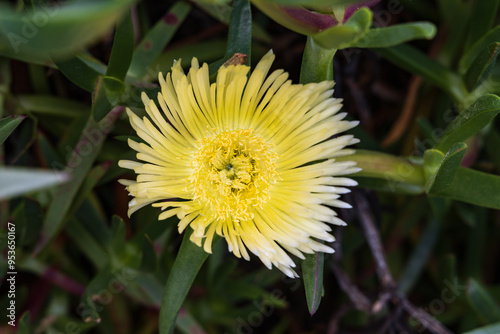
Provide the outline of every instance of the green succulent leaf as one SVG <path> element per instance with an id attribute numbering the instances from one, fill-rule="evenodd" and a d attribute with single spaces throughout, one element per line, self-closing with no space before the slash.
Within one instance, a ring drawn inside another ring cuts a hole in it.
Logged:
<path id="1" fill-rule="evenodd" d="M 72 82 L 78 86 L 86 91 L 91 92 L 93 91 L 97 81 L 98 81 L 100 76 L 106 72 L 99 71 L 94 68 L 91 64 L 92 60 L 86 59 L 87 55 L 80 55 L 73 58 L 63 61 L 56 63 L 56 67 Z"/>
<path id="2" fill-rule="evenodd" d="M 209 255 L 203 248 L 198 246 L 191 241 L 190 237 L 193 232 L 190 228 L 184 234 L 183 240 L 164 289 L 162 300 L 162 306 L 160 310 L 160 315 L 159 326 L 160 334 L 167 334 L 172 333 L 175 326 L 175 321 L 179 311 L 186 296 L 199 270 Z M 220 241 L 220 237 L 215 236 L 213 243 L 213 248 Z"/>
<path id="3" fill-rule="evenodd" d="M 426 191 L 429 195 L 438 194 L 450 186 L 453 182 L 462 160 L 466 152 L 467 146 L 465 143 L 460 142 L 453 145 L 442 159 L 432 175 L 427 182 Z M 427 163 L 434 167 L 436 162 L 436 158 L 440 154 L 435 154 L 434 150 L 430 150 L 432 153 L 425 152 L 424 157 L 424 170 Z"/>
<path id="4" fill-rule="evenodd" d="M 370 29 L 357 41 L 349 45 L 350 47 L 369 48 L 383 48 L 392 46 L 416 39 L 432 39 L 436 33 L 436 28 L 434 24 L 426 22 L 411 22 L 413 23 L 400 24 L 388 27 Z"/>
<path id="5" fill-rule="evenodd" d="M 173 5 L 167 14 L 163 17 L 147 32 L 134 52 L 128 73 L 132 78 L 141 79 L 150 72 L 154 72 L 155 76 L 163 68 L 157 69 L 156 67 L 152 67 L 153 62 L 158 58 L 166 46 L 171 40 L 178 28 L 184 21 L 191 9 L 191 5 L 184 1 L 179 1 Z"/>
<path id="6" fill-rule="evenodd" d="M 456 117 L 447 127 L 438 143 L 436 144 L 435 148 L 443 152 L 447 152 L 455 143 L 464 141 L 474 135 L 490 123 L 500 111 L 500 99 L 497 95 L 488 94 L 480 97 L 470 106 Z"/>
<path id="7" fill-rule="evenodd" d="M 0 167 L 0 199 L 6 199 L 15 197 L 24 194 L 29 193 L 60 184 L 68 181 L 70 176 L 66 173 L 41 169 L 13 167 Z"/>
<path id="8" fill-rule="evenodd" d="M 318 33 L 313 35 L 315 42 L 322 47 L 328 49 L 341 49 L 346 48 L 354 44 L 358 41 L 368 32 L 372 22 L 373 13 L 368 8 L 363 7 L 358 10 L 342 25 L 336 25 Z"/>
<path id="9" fill-rule="evenodd" d="M 27 116 L 17 115 L 12 115 L 14 116 L 10 116 L 0 119 L 0 145 L 2 145 L 7 138 L 17 127 L 26 117 Z"/>
<path id="10" fill-rule="evenodd" d="M 324 258 L 324 253 L 320 252 L 317 252 L 313 254 L 306 254 L 305 259 L 301 262 L 302 272 L 307 303 L 309 312 L 311 315 L 315 314 L 319 307 L 322 296 L 323 290 L 323 280 Z"/>
<path id="11" fill-rule="evenodd" d="M 462 333 L 465 334 L 495 334 L 500 333 L 500 322 L 497 322 L 497 323 L 482 327 L 469 331 Z"/>
<path id="12" fill-rule="evenodd" d="M 466 73 L 469 68 L 471 67 L 475 60 L 481 52 L 487 48 L 491 43 L 495 43 L 500 41 L 500 26 L 496 26 L 496 27 L 490 30 L 472 45 L 463 55 L 460 60 L 459 65 L 459 69 L 460 73 Z"/>
<path id="13" fill-rule="evenodd" d="M 135 44 L 134 33 L 131 16 L 127 14 L 118 24 L 116 30 L 113 44 L 106 74 L 106 76 L 112 77 L 120 81 L 124 81 L 131 62 Z"/>
<path id="14" fill-rule="evenodd" d="M 476 205 L 489 208 L 500 209 L 500 192 L 497 190 L 500 189 L 500 176 L 495 175 L 460 167 L 457 172 L 453 182 L 450 186 L 438 194 L 441 197 L 457 200 Z"/>
<path id="15" fill-rule="evenodd" d="M 132 0 L 117 1 L 103 0 L 104 1 L 70 2 L 63 4 L 39 6 L 32 10 L 23 11 L 17 11 L 10 6 L 2 4 L 0 11 L 0 55 L 29 62 L 42 63 L 67 59 L 81 51 L 109 31 L 112 26 L 119 20 L 131 4 Z"/>
<path id="16" fill-rule="evenodd" d="M 467 89 L 472 90 L 478 86 L 485 77 L 489 74 L 491 70 L 495 65 L 497 57 L 500 51 L 500 42 L 496 42 L 488 45 L 476 58 L 465 74 L 464 79 Z"/>
<path id="17" fill-rule="evenodd" d="M 469 303 L 472 307 L 478 316 L 484 321 L 489 324 L 495 323 L 500 321 L 500 308 L 494 297 L 489 294 L 488 292 L 480 283 L 473 279 L 471 279 L 468 284 L 467 291 L 467 298 Z"/>

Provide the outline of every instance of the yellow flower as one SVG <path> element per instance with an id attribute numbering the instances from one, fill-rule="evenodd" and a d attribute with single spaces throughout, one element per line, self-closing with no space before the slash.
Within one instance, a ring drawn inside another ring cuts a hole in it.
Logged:
<path id="1" fill-rule="evenodd" d="M 337 136 L 358 123 L 343 120 L 345 113 L 339 113 L 342 101 L 331 97 L 334 83 L 329 81 L 304 85 L 292 84 L 283 69 L 268 74 L 275 56 L 270 51 L 262 59 L 248 78 L 249 66 L 233 65 L 219 69 L 215 83 L 210 84 L 208 65 L 199 66 L 197 59 L 193 59 L 189 73 L 185 75 L 178 61 L 166 77 L 159 73 L 161 89 L 156 103 L 143 94 L 142 98 L 149 118 L 140 118 L 131 111 L 127 111 L 132 126 L 144 143 L 129 140 L 130 147 L 137 151 L 137 161 L 119 161 L 121 167 L 131 169 L 138 175 L 136 181 L 121 180 L 133 198 L 129 204 L 129 215 L 149 204 L 162 209 L 160 220 L 176 215 L 179 219 L 178 229 L 180 234 L 188 225 L 193 229 L 191 240 L 210 254 L 214 233 L 224 237 L 231 252 L 249 261 L 249 251 L 258 256 L 269 269 L 274 265 L 290 277 L 296 277 L 295 265 L 288 253 L 304 259 L 303 253 L 333 252 L 332 248 L 319 241 L 334 242 L 329 224 L 346 225 L 331 207 L 346 208 L 351 206 L 339 200 L 340 195 L 350 191 L 343 186 L 354 186 L 357 182 L 341 176 L 359 171 L 353 162 L 336 162 L 334 158 L 354 153 L 345 146 L 359 142 L 351 135 Z"/>

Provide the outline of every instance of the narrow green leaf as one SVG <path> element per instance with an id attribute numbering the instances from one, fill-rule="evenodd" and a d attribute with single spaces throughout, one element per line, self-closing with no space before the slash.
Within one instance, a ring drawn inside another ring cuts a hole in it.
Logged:
<path id="1" fill-rule="evenodd" d="M 452 146 L 440 162 L 434 173 L 427 182 L 426 191 L 429 195 L 438 194 L 450 186 L 453 182 L 467 149 L 467 145 L 461 142 L 452 145 Z M 424 167 L 428 162 L 427 150 L 424 154 Z M 433 158 L 432 164 L 436 163 Z"/>
<path id="2" fill-rule="evenodd" d="M 469 331 L 462 333 L 465 334 L 496 334 L 500 333 L 500 322 L 497 322 L 497 323 L 490 325 L 474 329 L 474 330 Z"/>
<path id="3" fill-rule="evenodd" d="M 357 41 L 349 45 L 349 47 L 369 48 L 383 48 L 392 46 L 416 39 L 432 39 L 436 33 L 436 28 L 434 24 L 426 22 L 414 22 L 410 23 L 400 24 L 387 27 L 370 29 Z"/>
<path id="4" fill-rule="evenodd" d="M 319 307 L 321 300 L 323 289 L 323 280 L 324 258 L 324 253 L 319 252 L 312 254 L 305 254 L 305 259 L 301 261 L 302 273 L 308 308 L 310 314 L 312 315 L 316 312 Z"/>
<path id="5" fill-rule="evenodd" d="M 81 187 L 75 197 L 68 213 L 71 217 L 74 214 L 96 185 L 111 165 L 111 161 L 107 161 L 96 166 L 90 170 L 87 176 L 83 182 Z"/>
<path id="6" fill-rule="evenodd" d="M 32 199 L 25 197 L 20 204 L 14 212 L 14 219 L 16 226 L 18 237 L 17 243 L 20 245 L 25 246 L 29 245 L 35 241 L 36 241 L 43 224 L 43 217 L 42 210 L 40 204 L 36 201 Z"/>
<path id="7" fill-rule="evenodd" d="M 489 208 L 500 209 L 500 192 L 497 190 L 500 189 L 500 176 L 485 173 L 465 168 L 459 168 L 452 184 L 442 192 L 438 194 L 439 196 Z"/>
<path id="8" fill-rule="evenodd" d="M 318 33 L 313 35 L 315 42 L 322 47 L 328 49 L 341 49 L 346 48 L 360 40 L 369 30 L 372 23 L 373 14 L 368 8 L 362 7 L 355 12 L 343 25 L 335 25 Z"/>
<path id="9" fill-rule="evenodd" d="M 228 40 L 224 58 L 209 65 L 209 71 L 211 75 L 217 72 L 220 67 L 221 66 L 236 53 L 241 53 L 247 55 L 248 59 L 248 63 L 250 63 L 251 47 L 251 24 L 252 26 L 250 6 L 248 0 L 236 0 L 233 5 L 229 27 Z M 242 33 L 241 31 L 244 31 L 248 33 Z"/>
<path id="10" fill-rule="evenodd" d="M 120 81 L 124 81 L 131 62 L 135 44 L 134 33 L 132 21 L 130 14 L 124 17 L 117 26 L 107 70 L 106 75 L 117 79 Z"/>
<path id="11" fill-rule="evenodd" d="M 17 100 L 22 109 L 44 115 L 52 115 L 62 117 L 74 117 L 88 112 L 90 108 L 86 104 L 73 100 L 65 98 L 48 95 L 25 95 L 21 94 L 17 96 Z"/>
<path id="12" fill-rule="evenodd" d="M 172 38 L 180 25 L 182 24 L 189 13 L 191 8 L 190 4 L 184 1 L 180 1 L 173 5 L 168 13 L 159 21 L 155 25 L 152 29 L 148 31 L 137 47 L 133 55 L 128 74 L 137 79 L 142 79 L 150 69 L 154 61 L 155 61 Z M 159 71 L 155 70 L 153 71 L 156 73 Z"/>
<path id="13" fill-rule="evenodd" d="M 248 63 L 250 63 L 251 49 L 252 22 L 250 4 L 248 0 L 236 0 L 233 6 L 233 10 L 231 15 L 230 28 L 228 35 L 228 45 L 226 51 L 226 57 L 228 58 L 232 57 L 236 53 L 241 53 L 248 56 Z"/>
<path id="14" fill-rule="evenodd" d="M 70 219 L 65 229 L 65 233 L 71 238 L 73 242 L 82 253 L 92 262 L 95 267 L 100 269 L 104 267 L 108 261 L 108 254 L 104 248 L 94 237 L 82 224 L 79 220 L 75 219 Z"/>
<path id="15" fill-rule="evenodd" d="M 10 6 L 2 4 L 0 12 L 0 55 L 30 62 L 43 62 L 68 58 L 85 48 L 109 31 L 114 24 L 130 6 L 132 0 L 117 1 L 109 0 L 102 1 L 68 2 L 63 4 L 51 5 L 46 4 L 33 10 L 18 11 Z"/>
<path id="16" fill-rule="evenodd" d="M 373 49 L 390 61 L 410 72 L 421 76 L 447 93 L 457 102 L 461 102 L 463 98 L 467 93 L 462 80 L 457 74 L 452 72 L 439 63 L 433 60 L 419 50 L 407 44 L 400 45 L 384 48 L 375 48 Z"/>
<path id="17" fill-rule="evenodd" d="M 488 45 L 485 50 L 481 51 L 467 71 L 464 77 L 464 79 L 467 89 L 472 90 L 478 86 L 482 81 L 489 73 L 494 66 L 496 62 L 497 57 L 500 50 L 500 42 L 496 42 Z"/>
<path id="18" fill-rule="evenodd" d="M 494 0 L 484 1 L 478 0 L 474 2 L 474 6 L 470 22 L 474 23 L 467 26 L 468 34 L 466 41 L 466 50 L 470 48 L 474 43 L 489 31 L 492 27 L 494 23 L 496 17 L 498 13 L 498 9 L 500 4 L 500 0 Z"/>
<path id="19" fill-rule="evenodd" d="M 447 127 L 435 148 L 443 152 L 447 152 L 453 144 L 464 141 L 472 136 L 489 124 L 500 111 L 500 98 L 495 95 L 488 94 L 480 97 L 470 106 L 453 120 Z"/>
<path id="20" fill-rule="evenodd" d="M 463 55 L 460 60 L 459 65 L 459 69 L 460 73 L 466 73 L 466 72 L 480 53 L 487 48 L 487 46 L 493 43 L 500 41 L 500 26 L 496 26 L 496 27 L 492 29 L 482 36 L 482 38 L 476 41 Z"/>
<path id="21" fill-rule="evenodd" d="M 500 308 L 498 304 L 495 300 L 480 283 L 473 279 L 470 279 L 468 284 L 467 291 L 468 302 L 472 307 L 476 313 L 485 323 L 490 324 L 500 321 Z"/>
<path id="22" fill-rule="evenodd" d="M 30 325 L 30 313 L 29 311 L 25 311 L 21 316 L 19 320 L 17 331 L 17 334 L 28 334 L 33 333 L 33 332 Z M 6 317 L 10 319 L 8 316 Z"/>
<path id="23" fill-rule="evenodd" d="M 71 180 L 66 184 L 59 186 L 49 207 L 46 216 L 44 224 L 43 232 L 40 237 L 36 252 L 37 253 L 43 249 L 62 227 L 67 213 L 74 198 L 98 154 L 106 136 L 112 128 L 112 125 L 123 109 L 119 108 L 110 113 L 99 123 L 94 122 L 92 118 L 89 118 L 80 138 L 69 158 L 65 171 L 71 174 Z M 52 165 L 53 168 L 59 167 L 64 167 L 64 165 L 58 163 Z"/>
<path id="24" fill-rule="evenodd" d="M 108 98 L 106 93 L 106 89 L 104 77 L 99 77 L 96 83 L 92 96 L 92 116 L 94 121 L 97 122 L 101 121 L 111 110 L 112 106 Z"/>
<path id="25" fill-rule="evenodd" d="M 424 231 L 420 237 L 417 245 L 414 249 L 406 267 L 405 268 L 398 282 L 398 288 L 402 293 L 407 294 L 415 284 L 419 278 L 424 267 L 427 263 L 429 257 L 437 241 L 441 228 L 441 224 L 437 219 L 431 218 L 428 223 Z"/>
<path id="26" fill-rule="evenodd" d="M 52 171 L 40 169 L 33 169 L 13 167 L 0 167 L 0 199 L 5 199 L 36 191 L 63 183 L 67 182 L 70 178 L 69 173 Z"/>
<path id="27" fill-rule="evenodd" d="M 2 145 L 6 139 L 15 129 L 27 116 L 15 115 L 13 115 L 0 119 L 0 145 Z"/>
<path id="28" fill-rule="evenodd" d="M 76 57 L 60 62 L 56 63 L 57 68 L 72 82 L 78 86 L 86 91 L 91 92 L 93 91 L 97 81 L 98 81 L 100 75 L 103 74 L 92 68 L 88 62 L 84 60 L 83 56 L 76 56 Z"/>
<path id="29" fill-rule="evenodd" d="M 80 314 L 85 322 L 100 322 L 100 317 L 96 305 L 100 305 L 99 310 L 103 310 L 102 305 L 105 305 L 113 295 L 122 292 L 134 281 L 137 276 L 137 272 L 130 268 L 124 267 L 117 269 L 106 267 L 97 274 L 88 285 L 81 301 L 82 304 L 80 309 L 83 311 Z"/>
<path id="30" fill-rule="evenodd" d="M 199 270 L 209 254 L 190 240 L 190 237 L 193 231 L 189 228 L 184 233 L 183 240 L 164 289 L 162 300 L 162 305 L 160 311 L 159 330 L 161 334 L 168 334 L 172 333 L 175 326 L 175 321 L 178 313 L 189 290 Z M 214 247 L 220 241 L 220 237 L 215 236 L 213 244 Z"/>

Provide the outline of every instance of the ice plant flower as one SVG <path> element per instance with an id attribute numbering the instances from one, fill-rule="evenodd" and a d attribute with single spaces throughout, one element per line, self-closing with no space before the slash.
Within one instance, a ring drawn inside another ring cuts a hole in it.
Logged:
<path id="1" fill-rule="evenodd" d="M 333 252 L 332 248 L 322 243 L 334 241 L 329 224 L 346 225 L 331 207 L 346 208 L 351 206 L 339 200 L 340 195 L 350 191 L 344 186 L 355 186 L 356 182 L 343 176 L 360 170 L 351 162 L 336 162 L 336 157 L 352 154 L 354 150 L 344 148 L 359 141 L 351 135 L 338 135 L 355 126 L 357 122 L 343 120 L 346 114 L 339 113 L 342 101 L 331 97 L 334 83 L 329 81 L 304 85 L 292 84 L 283 70 L 277 70 L 268 75 L 274 56 L 270 51 L 262 59 L 248 78 L 249 67 L 244 65 L 223 66 L 218 71 L 215 83 L 210 84 L 208 65 L 200 66 L 194 57 L 187 76 L 177 61 L 168 75 L 159 74 L 161 89 L 156 103 L 143 93 L 142 97 L 148 117 L 141 118 L 127 110 L 131 125 L 143 142 L 129 141 L 129 146 L 137 152 L 137 161 L 121 160 L 119 166 L 133 170 L 137 175 L 137 180 L 121 180 L 133 198 L 129 204 L 129 215 L 149 204 L 161 208 L 160 220 L 175 216 L 179 218 L 178 229 L 181 234 L 188 226 L 194 230 L 190 240 L 210 253 L 215 232 L 225 238 L 230 252 L 249 261 L 249 251 L 259 257 L 269 269 L 274 265 L 290 277 L 296 277 L 295 265 L 289 253 L 304 259 L 303 253 Z"/>

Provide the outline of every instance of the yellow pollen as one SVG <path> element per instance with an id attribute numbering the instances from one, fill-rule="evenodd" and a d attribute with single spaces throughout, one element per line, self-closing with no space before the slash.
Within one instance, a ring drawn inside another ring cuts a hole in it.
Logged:
<path id="1" fill-rule="evenodd" d="M 193 172 L 189 180 L 194 190 L 194 199 L 210 207 L 214 218 L 220 220 L 225 220 L 230 218 L 235 222 L 253 219 L 252 207 L 261 206 L 269 199 L 269 191 L 276 181 L 277 173 L 275 167 L 277 155 L 265 141 L 251 129 L 241 129 L 220 131 L 216 128 L 211 134 L 198 141 L 191 164 Z"/>

